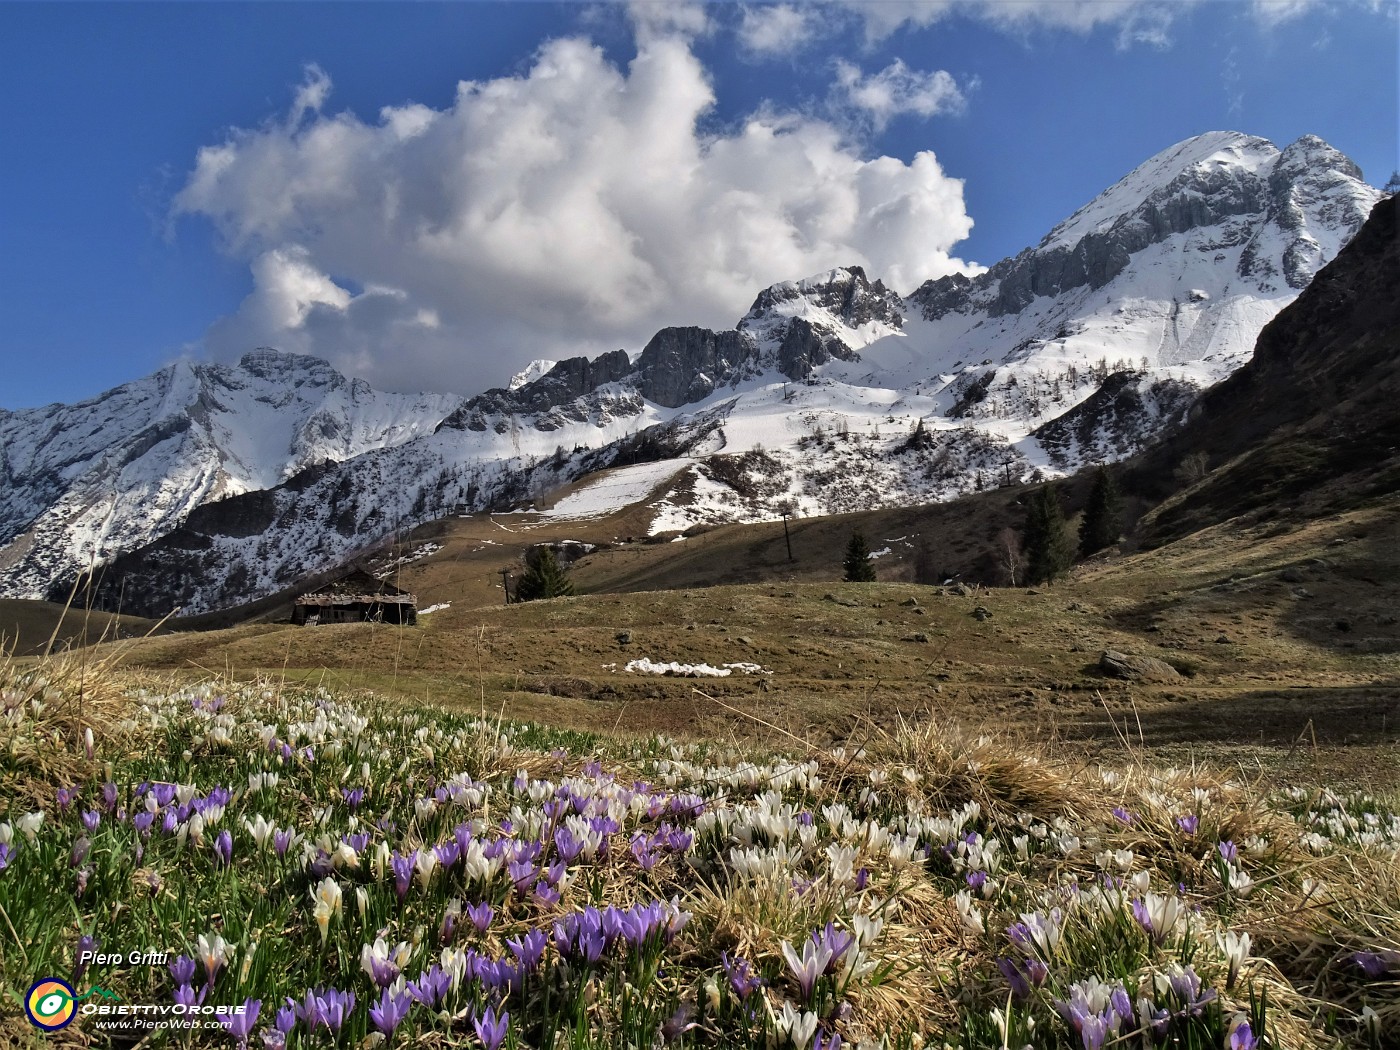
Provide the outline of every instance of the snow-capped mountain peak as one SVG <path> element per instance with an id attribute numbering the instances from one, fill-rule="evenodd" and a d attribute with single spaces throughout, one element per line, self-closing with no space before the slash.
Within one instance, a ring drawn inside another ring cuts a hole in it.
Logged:
<path id="1" fill-rule="evenodd" d="M 536 380 L 549 373 L 559 362 L 546 359 L 535 359 L 513 375 L 507 385 L 506 390 L 514 391 Z"/>
<path id="2" fill-rule="evenodd" d="M 1217 131 L 1194 136 L 1156 154 L 1053 228 L 1037 246 L 1039 252 L 1061 247 L 1072 248 L 1087 234 L 1104 234 L 1116 224 L 1137 215 L 1148 202 L 1161 202 L 1186 194 L 1206 197 L 1220 193 L 1274 165 L 1281 151 L 1268 140 L 1231 131 Z"/>
<path id="3" fill-rule="evenodd" d="M 505 387 L 469 399 L 381 394 L 314 359 L 254 350 L 236 368 L 181 363 L 89 402 L 0 415 L 0 587 L 7 594 L 36 595 L 89 558 L 131 549 L 189 521 L 182 535 L 123 561 L 123 569 L 167 583 L 149 596 L 148 610 L 209 608 L 252 598 L 335 563 L 399 526 L 456 510 L 519 506 L 611 463 L 659 460 L 644 471 L 649 484 L 670 478 L 680 495 L 653 501 L 656 530 L 706 521 L 762 519 L 793 505 L 806 515 L 949 498 L 983 485 L 1053 473 L 1130 454 L 1181 419 L 1198 392 L 1247 362 L 1260 330 L 1356 232 L 1379 197 L 1349 160 L 1313 135 L 1283 148 L 1238 132 L 1210 132 L 1161 151 L 1060 223 L 1037 244 L 975 276 L 955 274 L 927 282 L 904 298 L 852 265 L 764 288 L 734 329 L 664 328 L 640 350 L 530 364 Z"/>
<path id="4" fill-rule="evenodd" d="M 47 576 L 164 535 L 201 503 L 276 486 L 312 465 L 345 461 L 372 449 L 392 447 L 427 433 L 461 401 L 457 396 L 383 393 L 341 375 L 324 360 L 262 348 L 246 353 L 236 366 L 178 361 L 153 374 L 74 405 L 53 405 L 0 415 L 0 570 L 7 581 L 24 580 L 23 593 L 41 593 Z"/>

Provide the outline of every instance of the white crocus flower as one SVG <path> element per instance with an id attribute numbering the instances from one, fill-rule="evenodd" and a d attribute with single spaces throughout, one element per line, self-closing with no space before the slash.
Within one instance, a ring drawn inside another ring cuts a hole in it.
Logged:
<path id="1" fill-rule="evenodd" d="M 1230 865 L 1226 865 L 1229 886 L 1232 891 L 1242 896 L 1248 896 L 1252 891 L 1255 882 L 1247 873 Z"/>
<path id="2" fill-rule="evenodd" d="M 197 940 L 196 955 L 203 964 L 206 972 L 212 981 L 213 976 L 226 962 L 229 946 L 219 933 L 214 933 L 209 935 L 200 935 Z"/>
<path id="3" fill-rule="evenodd" d="M 1228 963 L 1227 991 L 1235 985 L 1242 964 L 1249 956 L 1251 939 L 1247 932 L 1241 933 L 1231 931 L 1218 936 L 1218 944 Z"/>
<path id="4" fill-rule="evenodd" d="M 798 1010 L 789 1002 L 784 1002 L 781 1013 L 774 1018 L 776 1028 L 787 1036 L 794 1050 L 805 1050 L 815 1034 L 819 1019 L 816 1013 Z"/>
<path id="5" fill-rule="evenodd" d="M 833 842 L 824 849 L 830 863 L 830 876 L 833 883 L 837 885 L 846 885 L 854 879 L 854 866 L 859 852 L 854 848 Z"/>
<path id="6" fill-rule="evenodd" d="M 258 941 L 251 941 L 245 949 L 243 958 L 239 973 L 238 983 L 241 984 L 247 981 L 255 953 L 258 947 Z"/>
<path id="7" fill-rule="evenodd" d="M 981 911 L 973 904 L 971 895 L 968 891 L 964 890 L 954 894 L 954 901 L 965 928 L 974 934 L 981 935 L 985 933 L 985 924 Z"/>
<path id="8" fill-rule="evenodd" d="M 852 926 L 858 946 L 863 947 L 873 943 L 882 931 L 884 923 L 883 919 L 857 913 L 852 918 Z"/>
<path id="9" fill-rule="evenodd" d="M 27 812 L 15 821 L 15 828 L 20 831 L 31 845 L 35 844 L 38 830 L 42 824 L 45 816 L 43 811 Z"/>
<path id="10" fill-rule="evenodd" d="M 275 830 L 275 826 L 262 815 L 258 814 L 251 820 L 244 818 L 244 824 L 255 843 L 259 848 L 265 848 Z"/>
<path id="11" fill-rule="evenodd" d="M 342 912 L 342 892 L 338 883 L 328 875 L 319 885 L 310 891 L 314 907 L 313 915 L 320 930 L 323 943 L 326 939 L 331 918 Z"/>
<path id="12" fill-rule="evenodd" d="M 345 868 L 352 870 L 358 870 L 360 862 L 358 854 L 349 843 L 340 842 L 331 855 L 332 864 L 336 869 Z"/>
<path id="13" fill-rule="evenodd" d="M 426 890 L 438 863 L 436 853 L 430 849 L 420 849 L 417 854 L 415 865 L 417 872 L 417 878 L 421 887 Z"/>

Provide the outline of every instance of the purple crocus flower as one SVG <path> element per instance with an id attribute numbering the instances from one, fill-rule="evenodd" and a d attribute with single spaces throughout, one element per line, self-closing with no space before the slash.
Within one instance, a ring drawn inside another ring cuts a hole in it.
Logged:
<path id="1" fill-rule="evenodd" d="M 1134 824 L 1136 819 L 1135 815 L 1122 806 L 1119 806 L 1112 809 L 1112 815 L 1122 823 L 1126 825 L 1130 825 Z"/>
<path id="2" fill-rule="evenodd" d="M 531 929 L 524 935 L 507 941 L 508 948 L 526 972 L 533 971 L 541 964 L 548 939 L 542 930 Z"/>
<path id="3" fill-rule="evenodd" d="M 288 997 L 285 1006 L 281 1007 L 277 1012 L 274 1023 L 275 1030 L 285 1038 L 295 1027 L 297 1020 L 296 1003 Z"/>
<path id="4" fill-rule="evenodd" d="M 568 827 L 559 827 L 554 832 L 553 839 L 558 856 L 565 861 L 570 863 L 576 860 L 582 853 L 585 845 L 584 841 L 579 839 Z"/>
<path id="5" fill-rule="evenodd" d="M 355 1002 L 354 992 L 341 992 L 335 988 L 318 987 L 308 991 L 303 1002 L 298 1007 L 298 1013 L 312 1032 L 319 1026 L 325 1026 L 333 1032 L 338 1032 L 353 1009 Z"/>
<path id="6" fill-rule="evenodd" d="M 1200 1016 L 1207 1004 L 1216 998 L 1217 993 L 1214 988 L 1209 988 L 1202 992 L 1201 981 L 1191 964 L 1183 969 L 1169 974 L 1170 987 L 1182 1004 L 1184 1010 L 1194 1016 Z"/>
<path id="7" fill-rule="evenodd" d="M 365 790 L 362 786 L 352 789 L 341 788 L 341 793 L 346 804 L 352 811 L 357 809 L 363 803 L 365 796 Z"/>
<path id="8" fill-rule="evenodd" d="M 101 812 L 97 810 L 89 810 L 82 813 L 80 819 L 85 829 L 90 833 L 96 830 L 100 823 Z"/>
<path id="9" fill-rule="evenodd" d="M 395 880 L 395 891 L 401 903 L 404 899 L 411 884 L 415 868 L 417 850 L 406 857 L 397 853 L 393 854 L 390 861 Z"/>
<path id="10" fill-rule="evenodd" d="M 342 841 L 347 844 L 357 853 L 362 853 L 368 845 L 370 836 L 368 832 L 356 832 L 358 833 L 348 834 L 343 836 Z"/>
<path id="11" fill-rule="evenodd" d="M 1235 843 L 1231 840 L 1225 840 L 1217 844 L 1217 850 L 1222 860 L 1232 864 L 1236 862 L 1238 857 L 1238 849 Z"/>
<path id="12" fill-rule="evenodd" d="M 1227 1050 L 1254 1050 L 1257 1045 L 1257 1040 L 1248 1021 L 1241 1023 L 1229 1036 L 1226 1044 Z"/>
<path id="13" fill-rule="evenodd" d="M 843 1040 L 839 1033 L 829 1033 L 824 1029 L 820 1029 L 815 1034 L 811 1050 L 840 1050 Z"/>
<path id="14" fill-rule="evenodd" d="M 103 803 L 107 810 L 110 812 L 116 809 L 118 798 L 118 788 L 113 782 L 109 781 L 104 783 L 102 790 Z"/>
<path id="15" fill-rule="evenodd" d="M 66 813 L 78 793 L 78 788 L 75 787 L 71 788 L 61 788 L 56 791 L 56 802 L 58 810 L 62 813 Z"/>
<path id="16" fill-rule="evenodd" d="M 1352 961 L 1370 978 L 1376 978 L 1384 976 L 1388 969 L 1386 958 L 1380 952 L 1358 951 L 1351 954 Z"/>
<path id="17" fill-rule="evenodd" d="M 82 957 L 85 952 L 95 952 L 100 945 L 99 941 L 90 935 L 82 935 L 78 940 L 75 952 L 75 965 L 73 979 L 75 983 L 81 980 L 83 975 L 86 971 L 88 964 Z"/>
<path id="18" fill-rule="evenodd" d="M 1110 998 L 1111 1007 L 1122 1023 L 1129 1024 L 1134 1020 L 1135 1014 L 1133 1003 L 1125 988 L 1118 986 L 1112 992 Z"/>
<path id="19" fill-rule="evenodd" d="M 998 968 L 1010 986 L 1012 997 L 1018 1002 L 1024 1002 L 1029 998 L 1031 990 L 1029 982 L 1016 962 L 1010 958 L 1003 957 L 997 961 Z"/>
<path id="20" fill-rule="evenodd" d="M 508 864 L 508 874 L 518 892 L 524 893 L 536 879 L 537 870 L 533 863 L 513 861 Z"/>
<path id="21" fill-rule="evenodd" d="M 1108 1020 L 1102 1016 L 1088 1013 L 1083 1019 L 1079 1027 L 1079 1031 L 1084 1050 L 1101 1050 L 1111 1030 Z"/>
<path id="22" fill-rule="evenodd" d="M 473 1026 L 478 1037 L 486 1050 L 498 1050 L 504 1041 L 509 1029 L 509 1013 L 503 1010 L 498 1016 L 493 1007 L 488 1006 L 481 1015 L 473 1020 Z"/>
<path id="23" fill-rule="evenodd" d="M 291 828 L 274 830 L 273 839 L 274 851 L 279 858 L 284 858 L 290 846 L 294 832 Z"/>
<path id="24" fill-rule="evenodd" d="M 185 982 L 177 988 L 173 995 L 175 1003 L 188 1009 L 202 1004 L 210 986 L 206 983 L 196 995 L 191 985 Z"/>
<path id="25" fill-rule="evenodd" d="M 1195 835 L 1199 824 L 1199 817 L 1195 814 L 1187 814 L 1176 818 L 1175 823 L 1186 835 Z"/>
<path id="26" fill-rule="evenodd" d="M 484 934 L 490 926 L 494 917 L 494 910 L 489 902 L 483 901 L 476 904 L 467 906 L 464 910 L 469 920 L 478 931 Z"/>
<path id="27" fill-rule="evenodd" d="M 812 938 L 819 950 L 830 951 L 831 958 L 825 970 L 827 974 L 835 973 L 848 950 L 855 944 L 854 934 L 836 929 L 832 923 L 828 922 L 823 931 L 813 933 Z"/>
<path id="28" fill-rule="evenodd" d="M 417 981 L 407 983 L 406 989 L 412 999 L 434 1010 L 446 995 L 451 986 L 451 978 L 439 965 L 435 964 L 420 975 Z"/>
<path id="29" fill-rule="evenodd" d="M 218 1016 L 219 1021 L 238 1042 L 239 1047 L 246 1047 L 250 1035 L 259 1015 L 261 1006 L 261 1000 L 245 999 L 242 1013 Z"/>
<path id="30" fill-rule="evenodd" d="M 726 953 L 722 953 L 721 959 L 726 977 L 731 987 L 740 1000 L 746 1000 L 750 994 L 763 985 L 763 979 L 753 973 L 750 961 L 737 957 L 731 961 Z"/>
<path id="31" fill-rule="evenodd" d="M 89 854 L 91 847 L 91 842 L 85 835 L 76 840 L 71 851 L 70 867 L 78 867 L 84 862 Z"/>
<path id="32" fill-rule="evenodd" d="M 143 838 L 148 835 L 154 822 L 154 814 L 145 810 L 141 810 L 133 815 L 132 820 L 132 825 Z M 167 815 L 167 819 L 170 815 L 168 811 Z"/>
<path id="33" fill-rule="evenodd" d="M 378 1030 L 388 1037 L 405 1018 L 413 1002 L 412 998 L 406 991 L 394 996 L 387 987 L 382 993 L 378 1004 L 370 1007 L 369 1012 L 370 1020 Z"/>
<path id="34" fill-rule="evenodd" d="M 180 954 L 167 966 L 176 985 L 185 985 L 191 983 L 196 973 L 196 963 L 194 959 Z"/>
<path id="35" fill-rule="evenodd" d="M 215 840 L 213 848 L 222 866 L 227 866 L 231 863 L 232 853 L 232 837 L 230 832 L 226 829 L 219 833 Z"/>
<path id="36" fill-rule="evenodd" d="M 662 1025 L 658 1033 L 663 1043 L 670 1043 L 678 1038 L 685 1032 L 698 1026 L 693 1019 L 695 1015 L 695 1008 L 692 1004 L 683 1002 Z"/>

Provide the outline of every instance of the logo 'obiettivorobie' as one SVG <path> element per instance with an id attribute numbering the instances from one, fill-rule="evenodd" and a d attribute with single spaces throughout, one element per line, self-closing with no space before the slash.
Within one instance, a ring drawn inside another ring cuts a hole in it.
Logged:
<path id="1" fill-rule="evenodd" d="M 43 978 L 32 985 L 25 999 L 25 1012 L 30 1022 L 41 1029 L 53 1031 L 63 1028 L 71 1023 L 76 1013 L 76 996 L 72 987 L 64 981 L 56 978 Z"/>
<path id="2" fill-rule="evenodd" d="M 26 1016 L 33 1025 L 43 1030 L 54 1031 L 65 1027 L 72 1022 L 77 1012 L 76 1004 L 92 995 L 99 995 L 105 998 L 119 1000 L 119 996 L 100 986 L 93 986 L 81 995 L 76 994 L 72 986 L 61 979 L 46 977 L 37 981 L 31 986 L 24 1003 Z"/>

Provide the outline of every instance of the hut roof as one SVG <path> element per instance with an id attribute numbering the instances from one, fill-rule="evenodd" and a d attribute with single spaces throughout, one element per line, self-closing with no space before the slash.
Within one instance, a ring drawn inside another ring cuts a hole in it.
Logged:
<path id="1" fill-rule="evenodd" d="M 375 577 L 366 571 L 356 569 L 296 598 L 296 604 L 310 604 L 319 605 L 367 603 L 373 602 L 403 604 L 416 604 L 416 596 Z"/>

